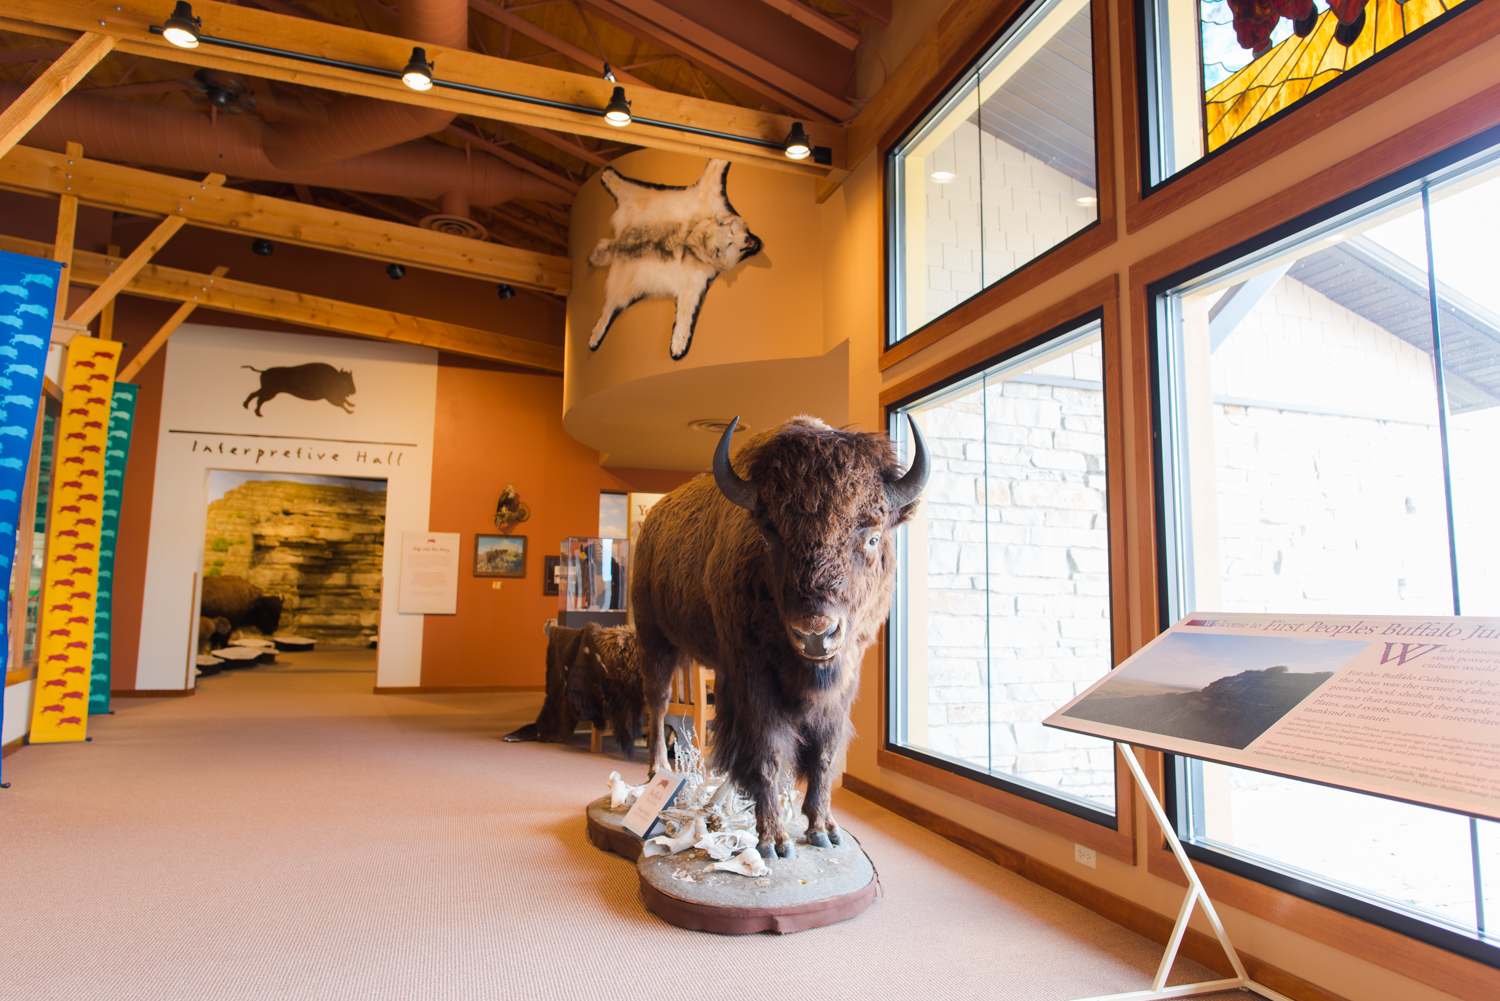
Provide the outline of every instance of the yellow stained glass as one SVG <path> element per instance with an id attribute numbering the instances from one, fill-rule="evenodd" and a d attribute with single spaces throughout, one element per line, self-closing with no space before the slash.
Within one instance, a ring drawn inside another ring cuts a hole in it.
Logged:
<path id="1" fill-rule="evenodd" d="M 1347 48 L 1333 40 L 1338 21 L 1330 9 L 1322 12 L 1313 31 L 1305 38 L 1289 37 L 1223 81 L 1208 89 L 1205 95 L 1205 125 L 1208 151 L 1215 150 L 1390 46 L 1417 29 L 1462 4 L 1465 0 L 1370 0 L 1365 9 L 1366 24 L 1358 39 Z"/>

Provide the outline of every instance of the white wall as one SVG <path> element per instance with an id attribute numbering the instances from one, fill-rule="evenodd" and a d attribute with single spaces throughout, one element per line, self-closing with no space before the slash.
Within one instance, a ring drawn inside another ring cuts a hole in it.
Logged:
<path id="1" fill-rule="evenodd" d="M 136 686 L 140 689 L 180 689 L 193 686 L 187 664 L 195 649 L 198 600 L 193 577 L 201 568 L 210 469 L 253 470 L 345 476 L 385 477 L 389 483 L 377 685 L 414 686 L 420 683 L 423 616 L 397 614 L 394 596 L 399 575 L 402 531 L 428 531 L 438 354 L 429 349 L 367 341 L 186 325 L 171 338 L 166 361 Z M 353 414 L 325 402 L 282 395 L 263 405 L 261 418 L 241 403 L 260 386 L 260 376 L 241 367 L 288 367 L 321 361 L 352 372 L 356 387 Z"/>
<path id="2" fill-rule="evenodd" d="M 8 744 L 22 737 L 29 731 L 30 717 L 32 706 L 32 696 L 35 686 L 35 681 L 29 680 L 24 682 L 6 687 L 4 691 L 4 714 L 3 729 L 0 729 L 0 745 Z"/>

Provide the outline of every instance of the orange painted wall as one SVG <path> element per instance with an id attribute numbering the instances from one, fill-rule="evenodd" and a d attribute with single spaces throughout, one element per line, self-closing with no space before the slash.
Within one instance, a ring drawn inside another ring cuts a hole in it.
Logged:
<path id="1" fill-rule="evenodd" d="M 543 556 L 558 553 L 561 541 L 570 535 L 593 536 L 598 528 L 598 496 L 601 491 L 666 490 L 691 478 L 694 473 L 657 470 L 603 470 L 597 454 L 571 438 L 561 426 L 563 379 L 444 355 L 439 366 L 430 530 L 461 533 L 461 567 L 456 614 L 426 616 L 421 681 L 423 686 L 542 688 L 544 677 L 544 622 L 557 614 L 558 597 L 542 595 Z M 507 483 L 514 483 L 522 499 L 532 506 L 532 516 L 508 534 L 528 537 L 525 578 L 504 580 L 503 590 L 492 587 L 499 579 L 472 577 L 470 569 L 476 534 L 495 534 L 492 517 L 498 497 Z"/>

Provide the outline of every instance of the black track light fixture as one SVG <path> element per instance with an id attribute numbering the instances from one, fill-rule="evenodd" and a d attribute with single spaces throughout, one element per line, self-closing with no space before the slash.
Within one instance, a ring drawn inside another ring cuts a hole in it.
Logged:
<path id="1" fill-rule="evenodd" d="M 516 293 L 513 287 L 508 284 L 501 283 L 496 286 L 499 298 L 503 300 L 507 300 L 515 297 Z"/>
<path id="2" fill-rule="evenodd" d="M 258 256 L 265 257 L 271 257 L 274 251 L 274 245 L 268 239 L 260 238 L 252 242 L 252 252 Z"/>
<path id="3" fill-rule="evenodd" d="M 200 17 L 195 17 L 190 4 L 184 0 L 178 0 L 171 16 L 164 23 L 162 30 L 163 37 L 172 44 L 182 48 L 192 49 L 198 47 L 202 21 Z"/>
<path id="4" fill-rule="evenodd" d="M 794 160 L 804 160 L 812 154 L 812 147 L 811 140 L 801 122 L 794 122 L 791 130 L 785 140 L 783 148 L 786 156 Z"/>
<path id="5" fill-rule="evenodd" d="M 415 91 L 424 92 L 431 89 L 433 85 L 433 74 L 434 64 L 427 59 L 424 47 L 414 47 L 409 61 L 402 73 L 402 82 L 407 86 Z"/>
<path id="6" fill-rule="evenodd" d="M 605 80 L 611 83 L 616 83 L 616 76 L 613 71 L 611 65 L 607 62 L 603 63 L 602 75 Z"/>
<path id="7" fill-rule="evenodd" d="M 385 270 L 389 278 L 393 280 L 400 280 L 406 275 L 406 268 L 401 263 L 388 263 Z"/>
<path id="8" fill-rule="evenodd" d="M 609 124 L 616 127 L 626 127 L 632 122 L 631 109 L 631 102 L 626 99 L 624 88 L 620 86 L 615 86 L 610 102 L 606 105 L 604 117 Z"/>

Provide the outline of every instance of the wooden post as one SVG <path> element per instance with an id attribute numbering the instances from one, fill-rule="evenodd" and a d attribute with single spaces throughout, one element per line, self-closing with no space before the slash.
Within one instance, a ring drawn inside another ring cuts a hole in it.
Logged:
<path id="1" fill-rule="evenodd" d="M 130 382 L 159 350 L 171 335 L 197 307 L 198 302 L 183 302 L 173 314 L 123 370 L 118 375 L 117 382 Z M 226 266 L 218 266 L 211 273 L 214 278 L 221 277 L 229 270 Z"/>
<path id="2" fill-rule="evenodd" d="M 116 301 L 116 297 L 112 297 L 104 305 L 100 313 L 99 340 L 113 340 L 113 325 Z M 117 266 L 117 260 L 120 255 L 120 246 L 111 244 L 106 249 L 112 266 Z"/>
<path id="3" fill-rule="evenodd" d="M 66 192 L 60 196 L 59 212 L 52 259 L 63 264 L 57 286 L 57 303 L 54 314 L 54 322 L 67 316 L 69 281 L 69 270 L 72 260 L 75 239 L 78 204 L 77 196 Z M 66 147 L 66 156 L 70 165 L 83 157 L 82 145 L 70 141 Z"/>
<path id="4" fill-rule="evenodd" d="M 39 76 L 20 97 L 0 114 L 0 158 L 7 153 L 115 46 L 116 38 L 87 31 Z"/>

